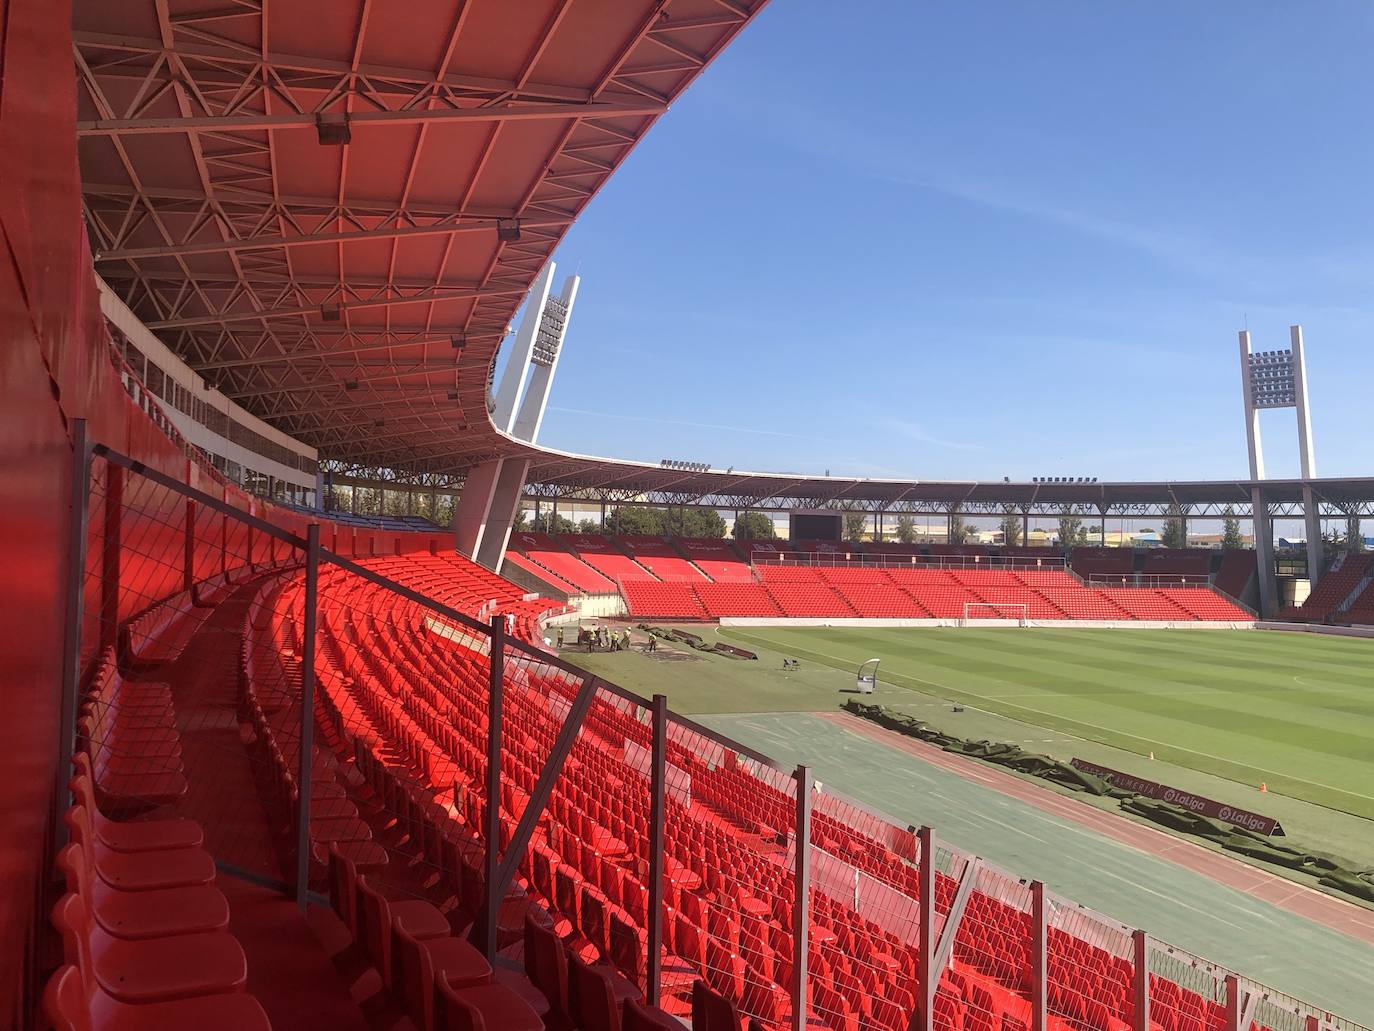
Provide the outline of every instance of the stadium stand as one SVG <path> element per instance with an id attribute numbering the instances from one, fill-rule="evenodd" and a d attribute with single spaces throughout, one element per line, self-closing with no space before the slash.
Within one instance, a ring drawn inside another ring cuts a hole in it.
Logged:
<path id="1" fill-rule="evenodd" d="M 1191 579 L 1207 576 L 1210 571 L 1211 559 L 1213 552 L 1201 549 L 1152 549 L 1145 552 L 1143 563 L 1140 570 L 1142 574 L 1153 576 L 1178 576 Z"/>
<path id="2" fill-rule="evenodd" d="M 443 550 L 432 534 L 288 510 L 240 491 L 100 360 L 106 343 L 90 244 L 111 232 L 111 209 L 130 227 L 156 224 L 168 183 L 156 159 L 177 146 L 81 147 L 82 152 L 121 150 L 134 194 L 117 187 L 115 210 L 92 194 L 88 238 L 77 176 L 72 23 L 100 28 L 150 14 L 132 5 L 9 2 L 3 58 L 6 123 L 3 290 L 14 312 L 0 391 L 6 413 L 4 510 L 16 588 L 0 593 L 16 654 L 5 671 L 13 721 L 0 752 L 8 891 L 0 893 L 0 1014 L 29 1027 L 42 980 L 42 1020 L 64 1030 L 197 1027 L 203 1031 L 280 1027 L 644 1031 L 690 1015 L 697 1031 L 823 1027 L 836 1031 L 906 1031 L 920 1020 L 940 1031 L 1026 1031 L 1032 997 L 1044 989 L 1047 1031 L 1124 1031 L 1136 1015 L 1133 989 L 1151 998 L 1151 1027 L 1187 1031 L 1226 1027 L 1224 971 L 1177 948 L 1159 946 L 1106 918 L 1047 894 L 1043 977 L 1034 984 L 1031 887 L 854 804 L 757 753 L 543 653 L 541 622 L 558 608 Z M 557 71 L 560 97 L 651 73 L 656 98 L 672 101 L 683 86 L 759 9 L 746 0 L 697 18 L 645 3 L 604 4 L 571 35 L 520 5 L 464 4 L 470 43 L 494 77 L 469 84 L 505 99 L 535 50 Z M 151 114 L 206 71 L 227 96 L 237 67 L 271 67 L 267 29 L 248 61 L 192 58 L 178 49 L 233 42 L 192 23 L 266 16 L 264 4 L 176 11 L 144 79 Z M 352 181 L 308 175 L 336 160 L 289 162 L 300 183 L 349 212 L 359 180 L 388 190 L 366 123 L 351 128 Z M 341 68 L 320 8 L 278 3 L 272 41 Z M 618 118 L 613 132 L 571 105 L 564 137 L 616 160 L 652 118 Z M 932 914 L 969 902 L 945 963 L 921 956 L 919 899 Z M 549 172 L 546 146 L 504 146 L 477 162 L 505 183 Z M 411 166 L 483 196 L 438 115 L 427 129 L 444 166 Z M 1324 1009 L 1266 997 L 1254 1012 L 1256 1031 L 1320 1026 Z M 729 591 L 782 614 L 765 583 L 690 583 L 698 599 Z M 129 67 L 120 57 L 86 63 L 85 92 Z M 428 28 L 451 30 L 456 11 L 443 4 L 406 12 Z M 177 235 L 197 200 L 175 157 Z M 311 155 L 349 126 L 304 119 Z M 490 357 L 475 333 L 459 360 L 479 375 Z M 380 50 L 360 29 L 344 45 L 356 64 Z M 311 333 L 341 313 L 306 305 L 299 320 Z M 60 874 L 67 892 L 47 919 L 45 889 Z M 179 288 L 219 266 L 180 262 Z M 500 250 L 518 225 L 471 235 Z M 163 222 L 161 237 L 136 232 L 118 243 L 174 243 Z M 796 863 L 813 863 L 811 891 L 797 891 Z M 650 911 L 650 877 L 661 868 L 662 905 Z M 558 186 L 559 210 L 574 216 L 581 205 Z M 347 214 L 350 238 L 377 219 Z M 84 34 L 79 48 L 111 45 L 102 32 Z M 942 570 L 941 589 L 974 594 Z M 668 44 L 681 60 L 645 63 Z M 524 263 L 541 257 L 527 226 Z M 649 955 L 650 928 L 662 924 L 661 946 Z M 235 119 L 258 130 L 247 102 Z M 661 987 L 661 1009 L 638 1000 Z M 278 221 L 297 222 L 283 195 Z M 794 1014 L 793 990 L 810 997 Z"/>
<path id="3" fill-rule="evenodd" d="M 1286 608 L 1279 613 L 1279 618 L 1303 622 L 1321 623 L 1339 619 L 1339 612 L 1355 599 L 1353 597 L 1370 571 L 1372 555 L 1364 553 L 1343 553 L 1337 555 L 1315 588 L 1300 606 Z"/>
<path id="4" fill-rule="evenodd" d="M 615 539 L 593 534 L 569 534 L 560 538 L 582 561 L 596 569 L 602 576 L 614 583 L 627 579 L 658 579 L 650 570 L 636 561 L 628 552 L 625 546 Z"/>
<path id="5" fill-rule="evenodd" d="M 1069 565 L 1084 581 L 1094 576 L 1128 576 L 1135 572 L 1135 555 L 1132 549 L 1106 547 L 1075 547 L 1069 551 Z"/>
<path id="6" fill-rule="evenodd" d="M 712 616 L 703 603 L 693 584 L 679 581 L 624 580 L 623 590 L 628 610 L 632 615 L 649 615 L 659 618 L 708 619 Z"/>
<path id="7" fill-rule="evenodd" d="M 790 543 L 784 540 L 761 540 L 748 539 L 735 541 L 735 544 L 748 563 L 752 564 L 762 561 L 776 560 L 781 556 L 795 554 L 795 550 Z"/>
<path id="8" fill-rule="evenodd" d="M 731 617 L 780 617 L 785 614 L 775 598 L 762 584 L 755 582 L 726 582 L 694 585 L 694 589 L 710 618 Z"/>
<path id="9" fill-rule="evenodd" d="M 522 571 L 555 589 L 571 595 L 583 593 L 576 585 L 516 551 L 511 550 L 505 554 L 501 571 L 504 576 L 513 576 L 512 569 Z"/>
<path id="10" fill-rule="evenodd" d="M 617 695 L 598 693 L 548 804 L 553 823 L 540 824 L 519 862 L 522 888 L 503 905 L 502 940 L 524 941 L 524 979 L 495 970 L 457 932 L 480 906 L 480 840 L 486 672 L 472 638 L 425 634 L 423 608 L 344 570 L 326 568 L 320 578 L 319 722 L 322 736 L 311 804 L 330 807 L 310 828 L 310 853 L 348 938 L 376 970 L 388 998 L 421 1026 L 445 1026 L 451 1011 L 530 1031 L 559 1016 L 583 1028 L 694 1013 L 705 1028 L 706 993 L 767 1029 L 786 1026 L 791 874 L 769 842 L 788 831 L 795 804 L 784 781 L 679 724 L 668 744 L 668 762 L 691 781 L 691 796 L 668 795 L 662 1011 L 642 1005 L 647 889 L 642 874 L 611 859 L 630 842 L 644 842 L 648 793 L 628 749 L 649 746 L 648 727 Z M 832 1028 L 905 1028 L 919 993 L 919 949 L 892 929 L 894 913 L 819 891 L 809 907 L 814 955 L 808 987 L 815 1019 Z M 289 727 L 300 718 L 297 616 L 304 590 L 302 573 L 289 563 L 261 578 L 245 617 L 242 682 L 276 782 L 266 797 L 288 808 L 300 748 Z M 980 879 L 935 1001 L 954 1027 L 1005 1028 L 1026 1012 L 1027 908 Z M 502 749 L 502 837 L 509 837 L 573 696 L 573 686 L 556 668 L 525 665 L 506 683 L 506 719 L 518 732 Z M 1130 960 L 1051 927 L 1050 997 L 1055 1031 L 1129 1020 Z M 767 567 L 768 584 L 636 582 L 637 589 L 699 593 L 865 590 L 899 590 L 891 577 L 978 593 L 1031 588 L 1018 573 L 998 570 L 873 570 L 839 567 Z M 468 612 L 528 608 L 516 636 L 538 641 L 541 604 L 459 558 L 418 553 L 363 559 L 359 565 Z M 920 895 L 917 867 L 893 850 L 895 827 L 879 836 L 868 818 L 830 798 L 813 813 L 815 838 L 909 907 Z M 1185 1012 L 1214 1019 L 1219 1004 L 1157 976 L 1152 980 L 1160 1026 L 1181 1031 Z M 193 850 L 201 832 L 185 821 L 102 825 L 99 833 L 128 848 L 133 836 Z M 405 859 L 461 900 L 447 916 L 396 871 L 380 891 L 371 873 Z M 387 845 L 377 822 L 395 811 L 409 829 L 399 844 Z M 956 895 L 956 877 L 939 873 L 935 887 L 944 908 Z M 1059 571 L 1030 572 L 1046 592 L 1073 578 Z M 64 972 L 49 989 L 55 1008 L 75 994 Z M 208 991 L 236 978 L 202 973 Z M 208 997 L 237 1015 L 240 1004 L 221 994 Z M 189 949 L 170 969 L 178 972 L 197 962 Z M 206 925 L 223 918 L 208 895 Z M 238 1026 L 256 1027 L 249 1008 Z M 378 812 L 366 798 L 388 800 Z"/>
<path id="11" fill-rule="evenodd" d="M 714 582 L 752 582 L 753 576 L 748 563 L 743 558 L 732 542 L 724 540 L 677 538 L 675 543 L 689 559 Z"/>
<path id="12" fill-rule="evenodd" d="M 759 583 L 679 585 L 686 591 L 647 590 L 644 583 L 626 579 L 623 584 L 630 614 L 649 618 L 685 618 L 700 611 L 698 618 L 715 619 L 724 617 L 853 618 L 965 619 L 968 604 L 1024 606 L 1027 618 L 1034 620 L 1093 620 L 1246 621 L 1250 614 L 1209 587 L 1158 589 L 1142 587 L 1091 588 L 1063 569 L 949 569 L 808 565 L 794 566 L 761 564 L 757 568 Z M 997 618 L 996 612 L 987 612 L 985 618 Z"/>
<path id="13" fill-rule="evenodd" d="M 615 593 L 615 582 L 568 550 L 553 537 L 545 534 L 528 531 L 514 531 L 510 539 L 511 547 L 506 554 L 522 554 L 526 559 L 571 585 L 579 593 L 592 594 Z"/>
<path id="14" fill-rule="evenodd" d="M 1222 557 L 1215 576 L 1214 587 L 1236 600 L 1243 600 L 1254 580 L 1257 568 L 1254 550 L 1244 549 L 1227 549 L 1222 552 Z"/>
<path id="15" fill-rule="evenodd" d="M 672 542 L 659 538 L 636 536 L 623 536 L 616 539 L 628 550 L 635 561 L 661 580 L 668 581 L 702 581 L 708 578 L 706 574 L 679 551 Z"/>

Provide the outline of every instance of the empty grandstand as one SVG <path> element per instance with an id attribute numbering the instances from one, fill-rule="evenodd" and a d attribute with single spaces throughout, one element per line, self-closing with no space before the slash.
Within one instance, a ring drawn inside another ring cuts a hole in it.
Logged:
<path id="1" fill-rule="evenodd" d="M 577 284 L 551 294 L 552 254 L 585 206 L 654 124 L 762 10 L 763 0 L 625 0 L 616 3 L 432 0 L 382 12 L 364 2 L 3 1 L 0 39 L 0 291 L 6 336 L 0 390 L 7 719 L 0 749 L 0 1013 L 13 1027 L 560 1031 L 1365 1031 L 1323 998 L 1304 1000 L 1075 901 L 1051 883 L 959 848 L 954 830 L 921 826 L 818 781 L 809 762 L 786 761 L 574 664 L 549 642 L 562 631 L 593 642 L 609 616 L 690 622 L 850 623 L 963 624 L 1256 627 L 1281 608 L 1271 520 L 1331 517 L 1374 500 L 1374 480 L 1318 479 L 1148 483 L 958 483 L 741 472 L 694 462 L 638 463 L 556 451 L 536 441 Z M 1043 518 L 1124 512 L 1225 519 L 1240 496 L 1250 507 L 1255 550 L 1028 547 L 828 539 L 764 540 L 537 531 L 516 526 L 522 498 L 608 503 L 865 518 L 920 513 L 954 519 Z M 1326 561 L 1309 534 L 1307 602 L 1284 613 L 1305 623 L 1357 622 L 1374 614 L 1374 574 L 1363 554 Z M 385 489 L 427 492 L 429 516 L 388 514 Z M 517 356 L 496 388 L 496 356 L 528 295 Z M 1209 882 L 1200 873 L 1189 902 L 1153 895 L 1208 917 Z M 334 471 L 350 479 L 351 509 L 326 504 Z M 690 664 L 687 647 L 639 660 Z M 452 498 L 453 519 L 436 523 L 440 490 Z M 382 495 L 373 512 L 353 510 L 368 490 Z"/>

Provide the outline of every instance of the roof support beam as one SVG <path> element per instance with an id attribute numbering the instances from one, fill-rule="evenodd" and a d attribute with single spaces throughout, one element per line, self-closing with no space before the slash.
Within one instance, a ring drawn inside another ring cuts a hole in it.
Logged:
<path id="1" fill-rule="evenodd" d="M 352 390 L 361 385 L 374 384 L 389 384 L 398 390 L 405 389 L 413 390 L 437 386 L 433 384 L 407 384 L 393 383 L 394 380 L 422 375 L 428 376 L 450 374 L 456 371 L 451 364 L 446 367 L 400 367 L 390 371 L 366 376 L 335 378 L 331 380 L 279 385 L 257 389 L 241 391 L 221 388 L 221 392 L 226 396 L 237 401 L 249 398 L 273 396 L 310 391 L 339 390 Z M 456 389 L 446 384 L 446 389 Z M 351 388 L 348 383 L 356 384 Z"/>
<path id="2" fill-rule="evenodd" d="M 340 315 L 360 310 L 408 304 L 477 299 L 483 297 L 526 293 L 524 287 L 499 286 L 484 289 L 436 290 L 421 291 L 409 296 L 395 296 L 352 302 L 335 306 Z M 259 321 L 296 316 L 320 316 L 320 308 L 317 304 L 261 310 L 210 314 L 148 323 L 147 328 L 153 331 L 219 325 L 234 322 Z"/>
<path id="3" fill-rule="evenodd" d="M 332 114 L 293 113 L 179 117 L 147 116 L 140 118 L 83 120 L 77 122 L 77 137 L 189 133 L 262 132 L 272 130 L 315 129 L 320 120 L 357 127 L 439 123 L 458 123 L 613 118 L 638 116 L 651 117 L 667 112 L 667 104 L 645 100 L 641 102 L 600 103 L 510 104 L 482 107 L 366 111 Z"/>
<path id="4" fill-rule="evenodd" d="M 254 354 L 202 363 L 191 363 L 191 367 L 198 373 L 263 365 L 278 365 L 314 359 L 331 358 L 392 349 L 440 345 L 451 346 L 451 337 L 417 333 L 413 338 L 401 337 L 394 334 L 382 334 L 384 339 L 372 341 L 361 339 L 369 334 L 358 332 L 343 334 L 341 339 L 350 342 L 338 347 L 316 347 L 312 350 Z M 308 338 L 317 344 L 324 335 L 311 333 Z"/>
<path id="5" fill-rule="evenodd" d="M 233 85 L 252 73 L 294 84 L 303 78 L 311 79 L 318 90 L 322 79 L 330 77 L 365 79 L 374 94 L 405 84 L 417 89 L 436 85 L 455 92 L 568 102 L 585 102 L 592 98 L 589 90 L 572 86 L 486 77 L 446 71 L 437 76 L 433 68 L 414 68 L 363 62 L 356 63 L 271 51 L 266 67 L 256 51 L 178 38 L 175 47 L 166 47 L 157 39 L 96 32 L 74 31 L 71 38 L 99 75 L 144 78 L 143 68 L 122 58 L 113 59 L 119 63 L 105 64 L 101 54 L 135 54 L 196 60 L 197 81 L 213 81 L 217 74 L 224 85 Z M 693 28 L 701 26 L 684 22 L 674 27 Z M 231 68 L 244 70 L 230 73 Z"/>
<path id="6" fill-rule="evenodd" d="M 362 230 L 310 233 L 297 233 L 224 240 L 209 240 L 175 245 L 117 249 L 96 254 L 95 261 L 101 262 L 160 257 L 247 251 L 326 244 L 477 232 L 496 232 L 498 219 L 488 216 L 461 216 L 456 213 L 428 225 L 394 225 Z M 564 228 L 572 223 L 573 216 L 537 215 L 519 219 L 521 229 L 546 228 Z"/>

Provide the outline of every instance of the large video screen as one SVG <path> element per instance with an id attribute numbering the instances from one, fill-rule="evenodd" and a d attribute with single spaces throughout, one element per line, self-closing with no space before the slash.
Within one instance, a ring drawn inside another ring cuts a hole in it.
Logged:
<path id="1" fill-rule="evenodd" d="M 792 540 L 807 540 L 840 541 L 842 532 L 842 518 L 840 514 L 813 514 L 793 513 L 790 524 Z"/>

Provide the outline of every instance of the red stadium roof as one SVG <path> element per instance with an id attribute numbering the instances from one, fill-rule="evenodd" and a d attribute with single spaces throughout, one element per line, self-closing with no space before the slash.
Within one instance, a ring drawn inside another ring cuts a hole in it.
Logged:
<path id="1" fill-rule="evenodd" d="M 489 376 L 509 320 L 567 228 L 660 114 L 765 5 L 759 0 L 410 0 L 401 7 L 364 0 L 110 0 L 77 5 L 74 32 L 79 89 L 79 149 L 86 214 L 98 270 L 139 317 L 208 381 L 246 408 L 351 469 L 460 476 L 475 463 L 501 454 L 527 457 L 532 491 L 729 507 L 851 505 L 872 509 L 1053 512 L 1076 506 L 1115 513 L 1152 512 L 1177 504 L 1205 514 L 1248 505 L 1251 485 L 1245 482 L 1054 484 L 901 481 L 711 470 L 694 472 L 534 448 L 497 432 L 488 415 Z M 1317 480 L 1308 485 L 1328 513 L 1374 510 L 1374 480 Z M 1302 481 L 1266 481 L 1264 495 L 1284 515 L 1303 501 Z"/>
<path id="2" fill-rule="evenodd" d="M 370 465 L 458 471 L 503 445 L 487 420 L 488 377 L 501 337 L 533 279 L 577 215 L 658 117 L 764 5 L 764 0 L 409 0 L 403 5 L 347 0 L 111 0 L 78 6 L 74 26 L 79 88 L 79 149 L 86 213 L 99 273 L 161 339 L 229 397 L 329 456 Z"/>

